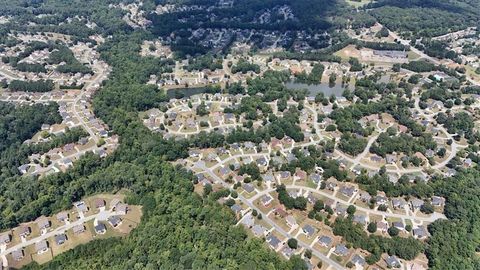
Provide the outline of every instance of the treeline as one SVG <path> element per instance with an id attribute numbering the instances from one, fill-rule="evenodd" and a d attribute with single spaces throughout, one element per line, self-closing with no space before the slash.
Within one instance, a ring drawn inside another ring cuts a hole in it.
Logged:
<path id="1" fill-rule="evenodd" d="M 27 81 L 13 80 L 8 86 L 8 88 L 12 91 L 34 92 L 48 92 L 53 90 L 54 88 L 54 84 L 52 80 Z"/>
<path id="2" fill-rule="evenodd" d="M 313 65 L 312 71 L 308 74 L 304 71 L 300 73 L 295 74 L 295 81 L 298 83 L 302 83 L 311 85 L 312 84 L 320 84 L 323 74 L 325 67 L 321 63 L 317 63 Z"/>
<path id="3" fill-rule="evenodd" d="M 237 64 L 232 66 L 231 70 L 233 74 L 240 72 L 244 74 L 245 74 L 250 71 L 255 73 L 258 74 L 260 73 L 260 66 L 254 63 L 251 63 L 246 60 L 242 58 L 242 59 L 239 60 Z"/>

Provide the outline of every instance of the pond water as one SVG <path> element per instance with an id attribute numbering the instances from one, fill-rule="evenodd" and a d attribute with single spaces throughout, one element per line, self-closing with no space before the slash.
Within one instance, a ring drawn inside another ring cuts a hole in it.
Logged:
<path id="1" fill-rule="evenodd" d="M 309 91 L 309 96 L 315 96 L 319 93 L 322 92 L 327 97 L 332 95 L 332 94 L 338 97 L 342 96 L 342 94 L 347 86 L 343 87 L 340 83 L 337 83 L 334 87 L 330 87 L 328 84 L 324 83 L 319 84 L 315 85 L 311 85 L 300 83 L 292 82 L 288 82 L 284 85 L 289 89 L 299 90 L 304 89 L 305 89 Z"/>

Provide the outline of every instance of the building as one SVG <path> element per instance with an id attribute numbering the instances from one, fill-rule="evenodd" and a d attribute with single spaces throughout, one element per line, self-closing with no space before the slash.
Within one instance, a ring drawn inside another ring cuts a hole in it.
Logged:
<path id="1" fill-rule="evenodd" d="M 267 236 L 266 240 L 269 245 L 275 250 L 279 247 L 279 245 L 281 242 L 277 237 L 271 234 L 268 236 Z"/>
<path id="2" fill-rule="evenodd" d="M 23 249 L 20 249 L 12 251 L 11 256 L 12 254 L 12 258 L 16 261 L 19 261 L 23 259 L 25 255 Z"/>
<path id="3" fill-rule="evenodd" d="M 85 227 L 82 223 L 81 225 L 77 225 L 72 228 L 74 234 L 79 234 L 84 232 L 85 231 Z"/>
<path id="4" fill-rule="evenodd" d="M 324 247 L 329 247 L 332 243 L 332 238 L 328 236 L 323 236 L 319 237 L 319 241 L 318 239 L 320 245 Z"/>
<path id="5" fill-rule="evenodd" d="M 269 195 L 263 195 L 261 198 L 262 205 L 263 204 L 266 208 L 273 200 L 273 198 Z"/>
<path id="6" fill-rule="evenodd" d="M 338 256 L 345 256 L 347 255 L 349 251 L 347 247 L 343 244 L 338 244 L 335 248 L 335 250 L 333 252 Z"/>
<path id="7" fill-rule="evenodd" d="M 286 217 L 286 221 L 287 225 L 291 228 L 295 227 L 297 224 L 296 220 L 295 219 L 292 215 L 290 215 Z"/>
<path id="8" fill-rule="evenodd" d="M 61 222 L 65 222 L 69 220 L 69 216 L 68 212 L 63 211 L 63 212 L 58 213 L 56 216 L 57 220 Z"/>
<path id="9" fill-rule="evenodd" d="M 120 225 L 122 221 L 118 216 L 112 216 L 107 219 L 110 224 L 112 227 L 116 227 Z"/>
<path id="10" fill-rule="evenodd" d="M 305 225 L 302 229 L 304 233 L 305 233 L 308 238 L 312 237 L 315 233 L 315 229 L 310 225 Z"/>
<path id="11" fill-rule="evenodd" d="M 36 222 L 39 229 L 39 230 L 43 230 L 49 228 L 50 228 L 51 225 L 49 220 L 45 217 L 38 218 Z"/>
<path id="12" fill-rule="evenodd" d="M 47 252 L 49 247 L 48 242 L 45 240 L 41 240 L 41 241 L 36 243 L 35 245 L 35 249 L 37 253 L 37 254 L 41 254 Z"/>
<path id="13" fill-rule="evenodd" d="M 61 245 L 65 243 L 67 240 L 67 235 L 63 233 L 64 234 L 55 235 L 55 241 L 57 245 Z"/>
<path id="14" fill-rule="evenodd" d="M 99 224 L 94 227 L 96 233 L 99 234 L 105 234 L 106 230 L 106 228 L 105 224 L 101 223 L 97 223 Z"/>

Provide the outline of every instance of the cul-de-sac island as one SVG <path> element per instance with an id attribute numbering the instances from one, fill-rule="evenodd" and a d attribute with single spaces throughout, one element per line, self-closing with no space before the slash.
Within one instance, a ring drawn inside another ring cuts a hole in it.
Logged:
<path id="1" fill-rule="evenodd" d="M 0 269 L 280 269 L 288 270 L 397 269 L 410 270 L 433 269 L 480 269 L 480 2 L 464 0 L 294 0 L 0 0 Z"/>

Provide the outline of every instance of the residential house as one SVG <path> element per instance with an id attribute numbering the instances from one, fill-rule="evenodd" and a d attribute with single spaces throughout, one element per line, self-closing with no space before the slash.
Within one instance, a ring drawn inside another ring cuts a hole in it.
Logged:
<path id="1" fill-rule="evenodd" d="M 97 234 L 105 234 L 106 230 L 106 228 L 105 224 L 101 223 L 97 223 L 99 224 L 95 226 L 94 229 Z"/>
<path id="2" fill-rule="evenodd" d="M 48 242 L 45 240 L 41 240 L 41 241 L 36 243 L 35 245 L 35 249 L 37 253 L 37 254 L 41 254 L 47 252 L 49 247 Z"/>
<path id="3" fill-rule="evenodd" d="M 385 260 L 386 263 L 389 268 L 399 268 L 401 266 L 400 262 L 397 257 L 393 256 L 388 256 Z"/>
<path id="4" fill-rule="evenodd" d="M 302 229 L 304 233 L 305 233 L 308 238 L 312 237 L 315 233 L 315 229 L 310 225 L 306 224 L 308 225 L 305 225 Z"/>
<path id="5" fill-rule="evenodd" d="M 389 227 L 388 228 L 388 223 L 384 221 L 377 221 L 376 226 L 377 224 L 377 230 L 383 233 L 386 233 L 387 232 Z"/>
<path id="6" fill-rule="evenodd" d="M 30 235 L 31 233 L 31 228 L 28 226 L 20 226 L 18 229 L 19 236 L 22 237 L 26 237 Z"/>
<path id="7" fill-rule="evenodd" d="M 248 183 L 243 185 L 243 189 L 248 193 L 252 193 L 255 189 L 253 185 L 254 184 Z"/>
<path id="8" fill-rule="evenodd" d="M 106 204 L 105 200 L 101 198 L 97 198 L 95 201 L 95 206 L 97 209 L 102 208 L 106 206 Z"/>
<path id="9" fill-rule="evenodd" d="M 267 195 L 263 195 L 261 198 L 261 201 L 264 206 L 267 207 L 273 200 L 273 198 L 269 195 L 265 194 Z"/>
<path id="10" fill-rule="evenodd" d="M 362 225 L 366 225 L 367 223 L 367 217 L 365 215 L 359 214 L 355 214 L 353 218 L 353 221 Z"/>
<path id="11" fill-rule="evenodd" d="M 392 201 L 392 205 L 394 209 L 403 209 L 405 207 L 406 203 L 406 201 L 402 198 L 393 198 Z"/>
<path id="12" fill-rule="evenodd" d="M 347 255 L 349 251 L 347 247 L 343 244 L 338 244 L 335 248 L 333 252 L 334 252 L 334 254 L 338 256 L 342 256 L 342 257 Z"/>
<path id="13" fill-rule="evenodd" d="M 19 261 L 23 259 L 25 255 L 24 250 L 22 249 L 18 249 L 13 251 L 12 250 L 11 256 L 12 254 L 12 257 L 15 261 Z"/>
<path id="14" fill-rule="evenodd" d="M 424 202 L 425 201 L 415 198 L 414 198 L 410 200 L 410 204 L 411 208 L 412 211 L 416 211 L 420 209 L 423 206 Z"/>
<path id="15" fill-rule="evenodd" d="M 440 207 L 444 205 L 445 203 L 445 198 L 444 198 L 437 196 L 433 196 L 431 202 L 432 205 L 436 207 Z"/>
<path id="16" fill-rule="evenodd" d="M 368 192 L 362 191 L 359 194 L 359 198 L 361 201 L 365 203 L 369 203 L 372 197 Z"/>
<path id="17" fill-rule="evenodd" d="M 264 235 L 266 231 L 265 227 L 264 227 L 260 225 L 254 225 L 252 228 L 252 230 L 255 236 L 260 237 L 260 236 L 264 236 Z"/>
<path id="18" fill-rule="evenodd" d="M 355 194 L 356 190 L 354 186 L 342 186 L 339 191 L 344 195 L 348 197 L 352 197 Z"/>
<path id="19" fill-rule="evenodd" d="M 116 212 L 120 215 L 126 215 L 129 209 L 127 204 L 121 203 L 120 203 L 114 208 L 115 212 Z"/>
<path id="20" fill-rule="evenodd" d="M 115 227 L 119 226 L 122 222 L 121 218 L 117 216 L 111 216 L 107 219 L 111 226 L 115 228 Z"/>
<path id="21" fill-rule="evenodd" d="M 39 229 L 39 230 L 43 230 L 49 228 L 50 228 L 51 224 L 49 220 L 45 217 L 40 217 L 36 222 Z"/>
<path id="22" fill-rule="evenodd" d="M 366 262 L 364 258 L 360 255 L 358 254 L 356 254 L 352 257 L 351 262 L 351 263 L 357 266 L 363 267 L 364 266 Z"/>
<path id="23" fill-rule="evenodd" d="M 0 245 L 6 244 L 10 243 L 11 239 L 11 234 L 9 233 L 5 233 L 0 235 Z"/>
<path id="24" fill-rule="evenodd" d="M 404 231 L 405 229 L 405 224 L 401 221 L 394 221 L 396 222 L 392 222 L 392 226 L 396 228 L 401 231 Z"/>
<path id="25" fill-rule="evenodd" d="M 65 222 L 69 220 L 69 213 L 65 211 L 61 212 L 56 215 L 57 220 L 61 222 Z"/>
<path id="26" fill-rule="evenodd" d="M 78 212 L 85 213 L 88 211 L 88 207 L 85 203 L 84 201 L 78 201 L 80 202 L 75 202 L 74 205 L 76 208 Z"/>
<path id="27" fill-rule="evenodd" d="M 388 201 L 389 200 L 385 197 L 380 195 L 378 195 L 375 197 L 375 201 L 377 205 L 386 205 Z"/>
<path id="28" fill-rule="evenodd" d="M 63 233 L 62 234 L 56 235 L 55 236 L 55 241 L 57 245 L 62 245 L 67 239 L 67 235 Z"/>
<path id="29" fill-rule="evenodd" d="M 276 250 L 281 242 L 277 237 L 271 234 L 268 236 L 267 236 L 266 240 L 273 249 Z"/>
<path id="30" fill-rule="evenodd" d="M 74 234 L 79 234 L 84 232 L 85 230 L 85 226 L 82 224 L 78 225 L 75 225 L 72 229 Z"/>
<path id="31" fill-rule="evenodd" d="M 287 246 L 285 246 L 281 252 L 285 257 L 289 258 L 293 255 L 294 251 L 294 250 Z"/>
<path id="32" fill-rule="evenodd" d="M 327 236 L 323 235 L 325 236 L 320 236 L 318 240 L 319 244 L 324 247 L 329 247 L 332 243 L 333 241 L 331 237 Z"/>
<path id="33" fill-rule="evenodd" d="M 428 235 L 427 230 L 423 227 L 419 227 L 414 229 L 413 230 L 413 235 L 415 238 L 422 239 L 427 237 Z"/>
<path id="34" fill-rule="evenodd" d="M 290 215 L 286 217 L 286 221 L 287 225 L 291 228 L 295 227 L 297 224 L 296 220 L 295 219 L 292 215 Z"/>

